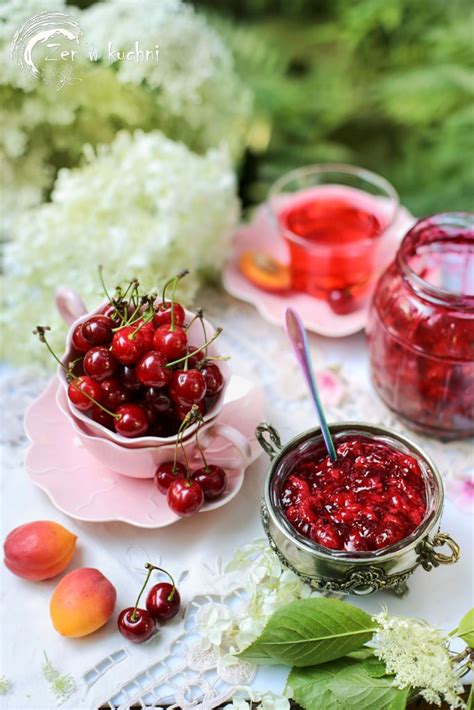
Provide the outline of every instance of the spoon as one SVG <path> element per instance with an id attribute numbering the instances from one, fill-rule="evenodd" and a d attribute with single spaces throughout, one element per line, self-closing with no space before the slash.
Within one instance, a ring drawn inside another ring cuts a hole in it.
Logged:
<path id="1" fill-rule="evenodd" d="M 286 311 L 286 330 L 293 347 L 295 354 L 307 383 L 319 420 L 325 445 L 329 455 L 333 461 L 337 461 L 337 456 L 335 448 L 320 399 L 314 374 L 306 333 L 300 317 L 293 309 L 289 308 Z"/>

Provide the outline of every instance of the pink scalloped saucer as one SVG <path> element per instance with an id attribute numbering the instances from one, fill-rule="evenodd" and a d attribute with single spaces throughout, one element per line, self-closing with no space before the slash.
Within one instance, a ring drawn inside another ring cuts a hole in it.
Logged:
<path id="1" fill-rule="evenodd" d="M 348 315 L 336 315 L 325 302 L 303 293 L 274 294 L 263 290 L 252 284 L 239 270 L 240 255 L 246 250 L 261 251 L 284 263 L 288 263 L 288 256 L 285 243 L 274 224 L 267 205 L 263 204 L 256 209 L 253 220 L 248 224 L 241 225 L 234 234 L 232 244 L 232 254 L 223 273 L 223 284 L 228 293 L 255 306 L 263 318 L 276 325 L 284 326 L 286 309 L 291 306 L 299 313 L 305 326 L 309 330 L 328 337 L 343 337 L 362 330 L 366 325 L 368 313 L 368 305 Z M 416 220 L 405 207 L 400 207 L 397 218 L 387 234 L 385 262 L 389 263 L 395 254 L 402 238 Z"/>
<path id="2" fill-rule="evenodd" d="M 33 483 L 43 490 L 58 509 L 76 519 L 92 522 L 118 521 L 145 528 L 158 528 L 170 525 L 180 519 L 168 506 L 165 497 L 155 488 L 153 479 L 142 479 L 130 478 L 115 472 L 99 462 L 83 447 L 72 426 L 56 403 L 58 383 L 56 377 L 29 408 L 25 416 L 25 430 L 32 443 L 27 453 L 25 465 L 26 471 Z M 245 468 L 260 455 L 261 450 L 254 436 L 255 427 L 263 419 L 263 393 L 261 388 L 241 377 L 233 376 L 226 391 L 223 407 L 218 418 L 221 423 L 234 426 L 248 439 L 251 446 L 251 456 L 244 466 L 226 469 L 228 476 L 228 487 L 223 497 L 212 503 L 206 503 L 200 513 L 226 505 L 239 491 L 243 482 Z M 228 460 L 233 448 L 228 442 L 218 438 L 206 452 L 209 463 L 217 464 L 221 461 Z"/>

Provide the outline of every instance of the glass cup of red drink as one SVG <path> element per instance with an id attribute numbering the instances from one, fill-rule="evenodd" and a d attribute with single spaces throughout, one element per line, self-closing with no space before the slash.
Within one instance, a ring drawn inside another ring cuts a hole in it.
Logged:
<path id="1" fill-rule="evenodd" d="M 271 186 L 268 200 L 271 211 L 288 246 L 292 289 L 325 300 L 334 312 L 343 314 L 352 312 L 364 304 L 369 298 L 377 276 L 386 264 L 384 260 L 386 237 L 397 216 L 399 205 L 398 195 L 390 183 L 381 176 L 359 167 L 341 164 L 323 164 L 304 167 L 285 174 Z"/>

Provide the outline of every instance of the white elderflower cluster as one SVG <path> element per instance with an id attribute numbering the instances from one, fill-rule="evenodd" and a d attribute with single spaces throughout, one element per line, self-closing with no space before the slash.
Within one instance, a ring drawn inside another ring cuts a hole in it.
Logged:
<path id="1" fill-rule="evenodd" d="M 180 296 L 188 303 L 193 297 L 203 274 L 220 268 L 226 256 L 229 238 L 238 220 L 238 203 L 235 190 L 235 179 L 226 151 L 213 149 L 203 156 L 194 155 L 185 145 L 169 140 L 159 130 L 151 133 L 120 133 L 112 144 L 97 151 L 87 150 L 87 163 L 81 168 L 61 171 L 52 196 L 52 201 L 37 208 L 20 222 L 14 239 L 5 246 L 3 288 L 6 302 L 3 314 L 5 355 L 17 364 L 48 356 L 28 334 L 38 324 L 51 324 L 54 344 L 61 352 L 65 329 L 55 312 L 54 295 L 58 286 L 68 286 L 77 290 L 89 308 L 97 306 L 104 298 L 98 279 L 98 265 L 102 263 L 107 281 L 113 289 L 117 283 L 136 276 L 145 290 L 156 288 L 185 267 L 192 273 L 182 281 Z M 23 338 L 12 337 L 19 327 Z"/>
<path id="2" fill-rule="evenodd" d="M 276 695 L 271 692 L 267 692 L 260 696 L 253 695 L 252 699 L 249 701 L 240 695 L 235 696 L 231 703 L 224 706 L 224 710 L 252 710 L 252 703 L 258 702 L 259 704 L 256 706 L 258 710 L 290 710 L 290 701 L 285 697 Z"/>
<path id="3" fill-rule="evenodd" d="M 297 575 L 283 567 L 264 539 L 256 541 L 239 549 L 226 568 L 227 573 L 238 571 L 242 579 L 242 587 L 246 590 L 248 597 L 242 606 L 233 610 L 221 608 L 217 609 L 211 605 L 200 612 L 197 629 L 202 638 L 202 647 L 207 648 L 213 646 L 219 649 L 228 664 L 234 663 L 234 656 L 249 645 L 257 638 L 276 609 L 292 601 L 309 597 L 312 592 L 311 588 L 300 580 Z"/>
<path id="4" fill-rule="evenodd" d="M 390 616 L 386 610 L 373 618 L 379 626 L 373 640 L 375 656 L 385 663 L 387 673 L 395 675 L 394 683 L 400 688 L 411 687 L 418 690 L 423 698 L 429 703 L 441 705 L 443 699 L 452 708 L 464 708 L 465 704 L 459 696 L 463 691 L 463 686 L 452 665 L 446 639 L 441 632 L 420 620 Z"/>

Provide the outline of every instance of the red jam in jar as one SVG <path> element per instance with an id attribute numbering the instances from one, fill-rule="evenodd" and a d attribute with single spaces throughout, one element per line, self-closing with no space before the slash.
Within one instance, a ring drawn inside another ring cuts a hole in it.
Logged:
<path id="1" fill-rule="evenodd" d="M 444 213 L 420 221 L 406 234 L 395 259 L 382 276 L 376 288 L 369 317 L 368 332 L 372 380 L 378 393 L 386 404 L 411 427 L 423 433 L 446 440 L 474 435 L 474 213 Z"/>
<path id="2" fill-rule="evenodd" d="M 300 534 L 325 547 L 337 550 L 356 551 L 372 551 L 390 546 L 409 536 L 423 521 L 427 508 L 426 486 L 423 473 L 416 458 L 382 441 L 378 441 L 363 435 L 350 434 L 340 437 L 336 445 L 337 461 L 333 461 L 321 451 L 312 453 L 295 464 L 283 484 L 280 495 L 280 499 L 286 519 Z"/>

